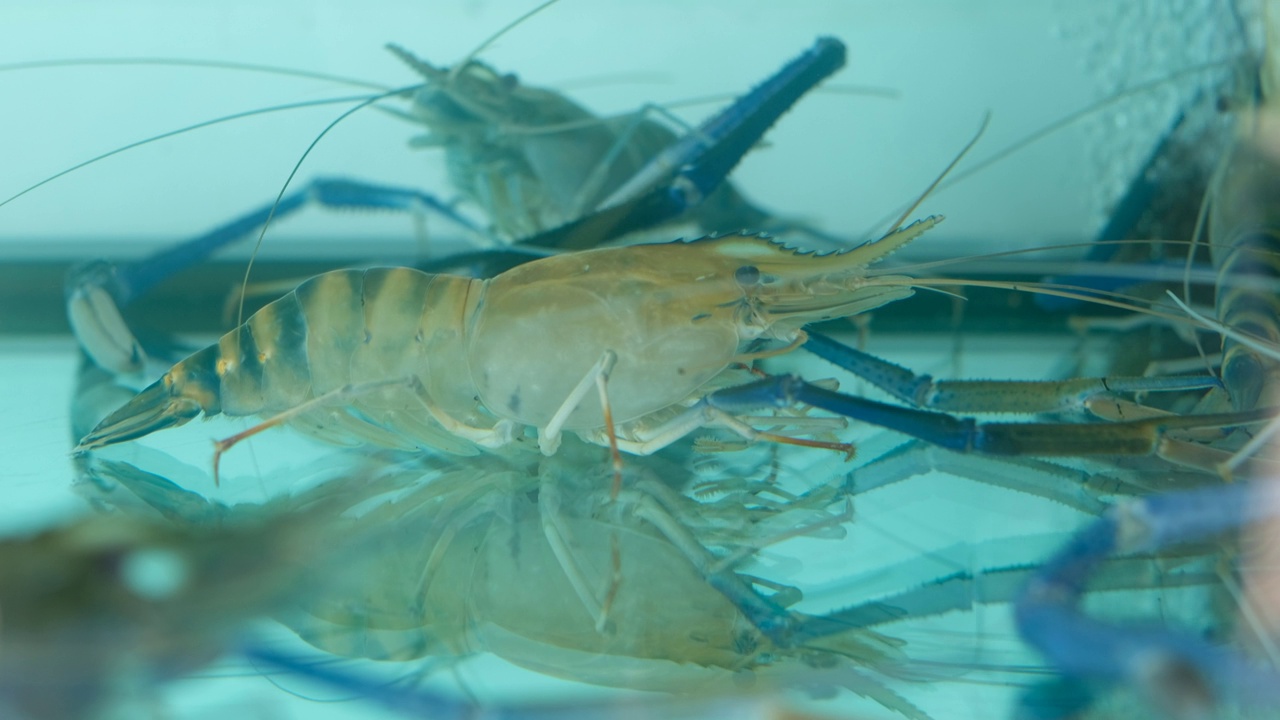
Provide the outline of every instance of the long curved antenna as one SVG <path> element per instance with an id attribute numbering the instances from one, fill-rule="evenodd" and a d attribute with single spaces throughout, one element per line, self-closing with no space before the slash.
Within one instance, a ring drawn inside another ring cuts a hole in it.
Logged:
<path id="1" fill-rule="evenodd" d="M 546 0 L 546 1 L 520 16 L 489 36 L 460 61 L 454 65 L 449 74 L 450 82 L 454 79 L 459 71 L 468 65 L 482 52 L 503 35 L 559 0 Z"/>
<path id="2" fill-rule="evenodd" d="M 938 184 L 937 190 L 945 190 L 994 165 L 1049 136 L 1124 99 L 1140 95 L 1165 86 L 1184 78 L 1206 72 L 1228 68 L 1241 60 L 1237 55 L 1230 58 L 1191 66 L 1155 80 L 1135 85 L 1099 100 L 1042 127 L 1003 148 L 994 154 L 977 162 L 971 167 Z M 872 227 L 879 227 L 889 220 L 887 215 Z"/>
<path id="3" fill-rule="evenodd" d="M 210 126 L 258 115 L 282 111 L 357 101 L 376 101 L 404 90 L 398 90 L 394 92 L 372 96 L 359 95 L 298 102 L 249 110 L 201 122 L 163 133 L 121 146 L 69 167 L 25 188 L 0 202 L 1 207 L 51 182 L 78 170 L 118 154 L 158 141 Z"/>
<path id="4" fill-rule="evenodd" d="M 891 233 L 898 229 L 929 195 L 935 191 L 956 166 L 978 142 L 985 132 L 991 119 L 991 114 L 989 110 L 984 115 L 978 130 L 965 146 L 936 178 L 902 214 L 893 224 L 889 231 Z"/>
<path id="5" fill-rule="evenodd" d="M 258 236 L 245 270 L 238 304 L 236 326 L 243 323 L 243 313 L 246 291 L 254 262 L 261 247 L 267 230 L 287 190 L 303 163 L 310 153 L 327 134 L 341 122 L 353 114 L 382 100 L 416 90 L 423 85 L 415 84 L 410 86 L 394 89 L 375 95 L 366 97 L 356 105 L 348 109 L 328 124 L 311 142 L 295 164 L 278 193 Z"/>

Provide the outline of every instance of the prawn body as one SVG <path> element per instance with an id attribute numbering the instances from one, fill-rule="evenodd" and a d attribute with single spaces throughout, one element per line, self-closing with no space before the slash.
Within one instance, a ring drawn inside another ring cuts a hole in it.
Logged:
<path id="1" fill-rule="evenodd" d="M 635 246 L 563 255 L 519 266 L 492 280 L 481 313 L 471 328 L 468 357 L 486 408 L 529 426 L 543 427 L 575 383 L 605 351 L 617 352 L 619 362 L 609 378 L 609 396 L 615 421 L 625 423 L 682 401 L 742 355 L 745 343 L 761 338 L 791 342 L 802 324 L 857 313 L 910 294 L 908 287 L 868 283 L 864 271 L 870 262 L 912 238 L 936 219 L 852 252 L 821 255 L 800 253 L 760 237 L 737 235 L 695 241 Z M 571 429 L 600 428 L 604 420 L 598 402 L 583 402 L 565 425 Z M 577 359 L 553 386 L 544 373 L 567 355 Z M 513 364 L 506 353 L 514 344 L 528 362 Z"/>
<path id="2" fill-rule="evenodd" d="M 620 438 L 659 411 L 696 399 L 700 389 L 748 351 L 748 344 L 761 339 L 795 343 L 805 323 L 855 314 L 911 294 L 901 277 L 868 277 L 868 265 L 914 238 L 939 220 L 931 217 L 863 247 L 823 255 L 800 252 L 758 236 L 736 235 L 692 241 L 601 249 L 540 259 L 485 280 L 426 273 L 407 268 L 333 271 L 308 280 L 211 346 L 187 358 L 98 425 L 80 443 L 81 451 L 134 439 L 201 415 L 272 416 L 335 442 L 367 442 L 390 447 L 430 447 L 461 454 L 512 444 L 525 427 L 538 428 L 544 452 L 553 452 L 561 426 L 598 442 L 606 420 L 600 397 L 573 393 L 596 375 L 607 376 L 607 398 Z M 623 447 L 643 454 L 662 447 L 640 443 Z M 599 369 L 610 358 L 612 370 Z"/>

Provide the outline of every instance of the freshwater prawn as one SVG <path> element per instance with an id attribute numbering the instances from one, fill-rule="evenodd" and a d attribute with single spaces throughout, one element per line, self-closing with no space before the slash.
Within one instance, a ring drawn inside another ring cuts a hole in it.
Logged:
<path id="1" fill-rule="evenodd" d="M 267 307 L 219 342 L 182 362 L 80 440 L 81 452 L 134 439 L 202 415 L 267 415 L 266 422 L 218 443 L 214 463 L 229 446 L 268 427 L 288 422 L 336 442 L 367 441 L 391 447 L 429 447 L 467 454 L 514 445 L 531 428 L 544 455 L 554 453 L 563 430 L 577 431 L 584 439 L 636 454 L 650 454 L 700 427 L 722 425 L 745 437 L 851 451 L 849 445 L 761 432 L 742 419 L 752 409 L 801 403 L 899 430 L 958 451 L 1006 455 L 1167 455 L 1179 452 L 1166 430 L 1258 423 L 1259 412 L 1148 419 L 1107 425 L 974 423 L 926 410 L 904 409 L 839 394 L 790 377 L 710 392 L 699 390 L 734 364 L 801 346 L 910 402 L 948 410 L 1043 413 L 1086 404 L 1118 392 L 1175 391 L 1213 386 L 1217 381 L 1201 377 L 1113 378 L 1037 383 L 944 383 L 940 385 L 801 329 L 812 323 L 866 312 L 937 282 L 871 273 L 869 267 L 942 220 L 932 216 L 855 249 L 819 255 L 802 253 L 759 237 L 732 235 L 695 241 L 601 249 L 535 260 L 485 281 L 406 270 L 339 271 L 320 276 Z M 1204 464 L 1198 446 L 1176 460 Z M 751 351 L 756 341 L 778 341 L 782 349 Z"/>
<path id="2" fill-rule="evenodd" d="M 637 454 L 650 454 L 700 427 L 722 425 L 745 437 L 848 450 L 850 446 L 760 432 L 741 419 L 749 409 L 803 403 L 896 429 L 956 450 L 1005 455 L 1151 454 L 1169 452 L 1165 430 L 1258 423 L 1267 411 L 1162 417 L 1106 424 L 982 424 L 842 395 L 787 376 L 708 393 L 703 387 L 735 363 L 751 359 L 755 340 L 779 341 L 782 353 L 802 345 L 834 363 L 872 378 L 886 366 L 802 328 L 809 323 L 865 312 L 912 293 L 912 279 L 869 273 L 869 264 L 907 243 L 940 220 L 935 217 L 912 224 L 862 248 L 824 255 L 804 254 L 759 237 L 735 235 L 696 241 L 602 249 L 540 259 L 486 280 L 427 274 L 406 268 L 338 271 L 319 276 L 264 309 L 220 341 L 183 361 L 80 439 L 80 452 L 132 440 L 203 415 L 264 415 L 267 421 L 219 444 L 217 453 L 262 430 L 285 422 L 336 442 L 367 441 L 393 448 L 431 447 L 465 454 L 514 445 L 527 429 L 535 430 L 543 454 L 554 454 L 563 430 Z M 999 411 L 1046 412 L 1116 392 L 1204 388 L 1215 381 L 1195 377 L 1117 378 L 1041 383 L 953 383 L 940 395 L 957 406 Z M 885 387 L 909 399 L 925 396 L 905 389 L 923 382 L 890 365 Z"/>
<path id="3" fill-rule="evenodd" d="M 307 570 L 331 582 L 278 617 L 308 642 L 341 656 L 404 661 L 429 655 L 458 657 L 485 651 L 541 672 L 595 684 L 683 693 L 728 689 L 736 673 L 755 670 L 785 683 L 786 669 L 805 663 L 803 642 L 794 647 L 757 629 L 738 603 L 775 608 L 777 621 L 803 626 L 803 616 L 782 609 L 801 596 L 797 589 L 735 570 L 765 543 L 808 534 L 837 537 L 850 512 L 837 484 L 820 484 L 793 495 L 767 482 L 757 482 L 750 501 L 697 502 L 682 492 L 688 476 L 678 460 L 653 456 L 628 467 L 629 487 L 614 501 L 600 479 L 609 469 L 587 445 L 570 439 L 561 454 L 530 464 L 520 458 L 441 456 L 379 465 L 365 483 L 336 483 L 309 493 L 352 498 L 340 534 L 371 549 L 355 562 L 332 565 L 322 558 Z M 231 523 L 250 508 L 223 508 L 159 477 L 121 471 L 122 463 L 95 463 L 98 482 L 119 483 L 176 523 L 202 523 L 216 515 Z M 854 631 L 823 644 L 814 640 L 809 651 L 843 655 L 870 669 L 882 663 L 887 673 L 902 660 L 901 643 L 872 631 Z M 611 599 L 607 597 L 614 569 L 616 546 L 626 578 Z M 284 501 L 307 503 L 307 495 Z"/>
<path id="4" fill-rule="evenodd" d="M 700 389 L 734 363 L 749 359 L 755 340 L 777 340 L 791 347 L 804 340 L 801 325 L 862 312 L 911 293 L 910 284 L 900 277 L 868 277 L 868 266 L 939 222 L 931 217 L 858 249 L 821 255 L 801 253 L 761 237 L 737 235 L 683 242 L 593 250 L 539 259 L 485 280 L 422 273 L 408 268 L 337 271 L 321 275 L 264 308 L 219 342 L 181 362 L 80 440 L 80 451 L 132 440 L 202 415 L 262 415 L 272 418 L 262 427 L 287 422 L 334 439 L 363 439 L 391 447 L 430 447 L 464 453 L 510 445 L 528 428 L 536 429 L 542 452 L 552 454 L 564 429 L 595 442 L 608 442 L 607 425 L 614 427 L 619 448 L 647 455 L 701 426 L 720 423 L 751 439 L 761 435 L 744 422 L 697 401 Z M 685 405 L 671 417 L 658 415 Z"/>

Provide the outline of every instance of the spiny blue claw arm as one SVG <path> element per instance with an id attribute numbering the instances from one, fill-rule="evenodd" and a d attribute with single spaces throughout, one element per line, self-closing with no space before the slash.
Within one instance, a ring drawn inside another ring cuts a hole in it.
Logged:
<path id="1" fill-rule="evenodd" d="M 706 396 L 704 401 L 714 408 L 731 413 L 739 413 L 764 407 L 787 407 L 802 403 L 847 417 L 908 434 L 951 449 L 965 451 L 971 450 L 976 436 L 976 423 L 970 419 L 958 419 L 945 414 L 894 406 L 823 389 L 808 383 L 795 375 L 780 375 L 741 386 L 719 390 Z"/>
<path id="2" fill-rule="evenodd" d="M 119 265 L 116 271 L 121 293 L 116 297 L 121 306 L 127 305 L 173 275 L 207 260 L 211 255 L 224 247 L 247 237 L 265 223 L 275 208 L 275 218 L 282 218 L 292 214 L 305 205 L 308 199 L 306 190 L 300 190 L 283 197 L 278 205 L 271 203 L 232 220 L 203 235 L 163 250 L 136 262 Z"/>
<path id="3" fill-rule="evenodd" d="M 126 305 L 175 274 L 204 261 L 217 251 L 235 242 L 249 237 L 270 219 L 277 220 L 284 218 L 312 203 L 331 209 L 389 210 L 408 212 L 417 209 L 429 209 L 473 233 L 483 233 L 474 223 L 434 196 L 412 188 L 400 188 L 338 178 L 317 178 L 304 187 L 283 197 L 278 204 L 270 203 L 226 223 L 205 234 L 154 254 L 140 261 L 118 265 L 115 269 L 112 292 L 119 306 Z M 73 277 L 68 283 L 68 292 L 73 290 Z"/>
<path id="4" fill-rule="evenodd" d="M 656 155 L 628 181 L 602 202 L 599 207 L 605 208 L 627 202 L 678 174 L 692 184 L 703 197 L 713 191 L 743 156 L 784 113 L 808 91 L 844 65 L 846 57 L 845 45 L 835 38 L 819 38 L 813 46 L 740 98 Z M 693 206 L 692 198 L 672 196 L 674 200 Z"/>
<path id="5" fill-rule="evenodd" d="M 838 39 L 821 37 L 815 45 L 720 113 L 688 133 L 638 172 L 636 176 L 606 201 L 600 210 L 543 233 L 521 240 L 521 244 L 550 248 L 581 249 L 674 219 L 699 203 L 719 186 L 741 159 L 776 121 L 803 95 L 845 64 L 845 47 Z"/>
<path id="6" fill-rule="evenodd" d="M 1168 392 L 1221 387 L 1221 381 L 1211 374 L 1147 377 L 1080 378 L 1058 381 L 950 380 L 937 381 L 927 374 L 917 374 L 907 369 L 848 346 L 820 333 L 808 331 L 808 339 L 802 347 L 819 357 L 858 376 L 903 401 L 918 407 L 950 411 L 1041 413 L 1083 408 L 1089 399 L 1117 392 Z"/>
<path id="7" fill-rule="evenodd" d="M 1165 431 L 1174 428 L 1239 426 L 1268 420 L 1275 411 L 1269 407 L 1249 412 L 1163 417 L 1115 423 L 980 423 L 973 419 L 882 403 L 818 387 L 792 375 L 780 375 L 741 386 L 719 390 L 706 396 L 703 401 L 712 407 L 730 413 L 740 413 L 764 407 L 788 407 L 801 402 L 842 416 L 906 434 L 954 451 L 1001 455 L 1054 457 L 1075 456 L 1142 456 L 1154 454 Z"/>
<path id="8" fill-rule="evenodd" d="M 710 138 L 714 144 L 708 146 L 701 142 L 677 175 L 677 181 L 672 183 L 672 194 L 674 202 L 686 204 L 685 210 L 714 191 L 748 151 L 753 147 L 770 127 L 805 94 L 845 65 L 847 48 L 836 38 L 824 37 L 817 40 L 814 46 L 723 111 L 700 126 L 695 136 Z M 686 186 L 691 186 L 697 191 L 691 196 Z"/>

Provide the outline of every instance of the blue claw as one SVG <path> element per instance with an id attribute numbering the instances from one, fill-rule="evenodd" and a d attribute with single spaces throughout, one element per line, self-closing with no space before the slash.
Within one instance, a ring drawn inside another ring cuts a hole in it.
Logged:
<path id="1" fill-rule="evenodd" d="M 156 253 L 142 260 L 116 266 L 113 294 L 121 307 L 128 304 L 178 272 L 203 262 L 220 249 L 248 238 L 270 219 L 274 221 L 282 219 L 313 203 L 331 209 L 389 210 L 406 212 L 423 209 L 437 213 L 473 233 L 482 233 L 481 229 L 434 196 L 412 188 L 401 188 L 339 178 L 317 178 L 306 186 L 281 198 L 279 202 L 265 205 L 191 240 Z"/>
<path id="2" fill-rule="evenodd" d="M 1273 410 L 1266 408 L 1248 412 L 1160 417 L 1126 422 L 1100 423 L 984 423 L 939 412 L 896 406 L 822 388 L 793 375 L 781 375 L 741 386 L 719 390 L 706 396 L 703 401 L 712 407 L 730 413 L 739 413 L 763 407 L 787 407 L 800 403 L 908 435 L 956 452 L 1006 456 L 1072 457 L 1077 456 L 1141 456 L 1155 454 L 1164 431 L 1173 428 L 1228 427 L 1252 424 L 1270 419 Z"/>
<path id="3" fill-rule="evenodd" d="M 1280 498 L 1271 486 L 1239 484 L 1157 495 L 1120 505 L 1081 531 L 1026 584 L 1016 602 L 1015 617 L 1020 634 L 1070 680 L 1100 683 L 1129 683 L 1148 690 L 1152 699 L 1180 717 L 1211 716 L 1218 702 L 1273 706 L 1280 704 L 1280 674 L 1194 636 L 1147 628 L 1118 627 L 1087 618 L 1080 607 L 1088 583 L 1102 562 L 1117 554 L 1155 551 L 1178 544 L 1202 542 L 1246 524 L 1280 517 Z"/>
<path id="4" fill-rule="evenodd" d="M 118 264 L 96 261 L 72 269 L 67 278 L 64 293 L 71 325 L 82 346 L 98 366 L 117 373 L 137 372 L 144 362 L 141 346 L 120 316 L 120 310 L 173 275 L 203 262 L 220 249 L 250 237 L 269 221 L 286 217 L 313 203 L 327 208 L 408 211 L 423 209 L 437 213 L 475 234 L 483 234 L 476 225 L 433 196 L 414 189 L 376 185 L 348 179 L 315 179 L 305 187 L 282 197 L 279 202 L 265 205 L 193 239 L 134 262 Z"/>
<path id="5" fill-rule="evenodd" d="M 776 121 L 801 97 L 845 64 L 845 45 L 835 38 L 820 38 L 815 45 L 730 106 L 682 138 L 657 156 L 630 181 L 604 202 L 601 209 L 582 218 L 523 240 L 521 244 L 558 249 L 581 249 L 677 218 L 716 190 L 741 159 Z"/>
<path id="6" fill-rule="evenodd" d="M 1153 377 L 1080 378 L 1059 381 L 935 380 L 930 375 L 918 375 L 907 369 L 847 346 L 817 332 L 810 331 L 803 348 L 827 361 L 858 376 L 895 397 L 916 407 L 947 411 L 1045 413 L 1084 408 L 1089 399 L 1114 393 L 1165 392 L 1221 388 L 1222 382 L 1213 375 L 1184 375 Z"/>

